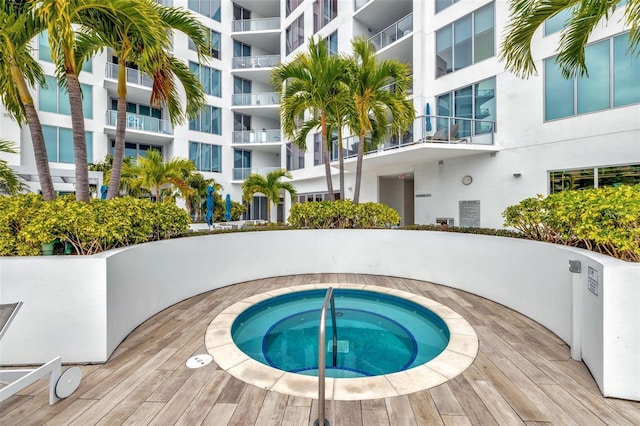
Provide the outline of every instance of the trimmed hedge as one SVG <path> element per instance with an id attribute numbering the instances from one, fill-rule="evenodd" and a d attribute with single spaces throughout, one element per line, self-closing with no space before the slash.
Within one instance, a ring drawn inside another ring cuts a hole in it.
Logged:
<path id="1" fill-rule="evenodd" d="M 355 204 L 350 200 L 298 203 L 293 205 L 290 210 L 288 222 L 292 227 L 320 229 L 351 228 L 349 229 L 382 228 L 396 226 L 400 223 L 400 216 L 395 210 L 383 204 L 370 202 L 366 203 Z"/>
<path id="2" fill-rule="evenodd" d="M 33 194 L 27 194 L 8 197 L 0 197 L 0 255 L 7 256 L 17 255 L 28 256 L 41 254 L 42 244 L 57 241 L 71 245 L 76 254 L 88 255 L 111 249 L 149 241 L 170 238 L 186 231 L 191 220 L 187 212 L 171 203 L 153 203 L 147 200 L 125 197 L 108 200 L 92 199 L 90 203 L 76 202 L 73 196 L 58 197 L 52 201 L 43 201 L 40 196 Z"/>
<path id="3" fill-rule="evenodd" d="M 628 261 L 640 262 L 640 185 L 622 185 L 618 187 L 607 187 L 574 191 L 565 191 L 547 196 L 528 198 L 516 205 L 508 207 L 504 212 L 505 224 L 518 230 L 531 239 L 584 248 Z"/>

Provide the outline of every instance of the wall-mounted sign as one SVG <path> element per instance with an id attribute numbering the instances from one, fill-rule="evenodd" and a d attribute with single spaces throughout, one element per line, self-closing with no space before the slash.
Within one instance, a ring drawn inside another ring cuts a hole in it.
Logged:
<path id="1" fill-rule="evenodd" d="M 588 288 L 593 294 L 597 296 L 599 291 L 598 271 L 592 267 L 588 267 Z"/>
<path id="2" fill-rule="evenodd" d="M 464 200 L 459 202 L 459 207 L 460 227 L 480 227 L 480 200 Z"/>

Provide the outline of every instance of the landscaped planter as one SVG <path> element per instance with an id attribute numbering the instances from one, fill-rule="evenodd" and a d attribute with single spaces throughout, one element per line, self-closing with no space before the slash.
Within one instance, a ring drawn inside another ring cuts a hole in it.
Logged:
<path id="1" fill-rule="evenodd" d="M 24 301 L 23 307 L 3 339 L 0 364 L 38 364 L 60 354 L 65 362 L 104 362 L 134 328 L 159 311 L 189 297 L 234 283 L 276 276 L 315 273 L 357 273 L 404 277 L 438 283 L 471 292 L 505 305 L 532 318 L 578 349 L 577 356 L 585 361 L 605 396 L 640 400 L 640 329 L 640 266 L 583 250 L 527 240 L 455 233 L 396 230 L 300 230 L 230 233 L 169 240 L 143 244 L 89 256 L 20 257 L 0 258 L 0 302 Z M 569 272 L 569 260 L 580 261 L 581 273 Z M 250 255 L 252 268 L 245 267 Z"/>

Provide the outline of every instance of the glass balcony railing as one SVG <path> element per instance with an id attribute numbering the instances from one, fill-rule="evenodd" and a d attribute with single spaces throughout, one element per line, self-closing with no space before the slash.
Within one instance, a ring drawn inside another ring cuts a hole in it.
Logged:
<path id="1" fill-rule="evenodd" d="M 272 17 L 270 18 L 247 19 L 241 20 L 236 20 L 232 21 L 232 31 L 235 32 L 264 31 L 271 30 L 280 30 L 280 17 Z"/>
<path id="2" fill-rule="evenodd" d="M 258 174 L 264 176 L 273 171 L 280 169 L 280 167 L 261 167 L 259 168 L 233 168 L 233 180 L 245 180 L 249 175 L 254 174 Z"/>
<path id="3" fill-rule="evenodd" d="M 127 83 L 129 83 L 151 88 L 153 87 L 153 79 L 146 74 L 134 69 L 126 67 L 126 75 Z M 105 72 L 106 78 L 117 80 L 118 78 L 118 64 L 107 62 Z"/>
<path id="4" fill-rule="evenodd" d="M 265 92 L 267 93 L 247 94 L 233 94 L 232 103 L 235 106 L 263 106 L 278 105 L 280 100 L 280 95 L 276 92 Z"/>
<path id="5" fill-rule="evenodd" d="M 267 68 L 271 68 L 281 63 L 280 55 L 265 55 L 263 56 L 233 57 L 232 61 L 232 69 L 244 69 Z"/>
<path id="6" fill-rule="evenodd" d="M 173 129 L 169 120 L 164 120 L 152 117 L 139 115 L 140 114 L 126 113 L 126 125 L 127 129 L 173 135 Z M 117 121 L 117 111 L 113 110 L 108 110 L 106 113 L 105 125 L 108 126 L 116 127 Z"/>
<path id="7" fill-rule="evenodd" d="M 277 143 L 281 141 L 281 133 L 280 129 L 273 129 L 269 130 L 265 130 L 257 131 L 253 130 L 241 131 L 234 131 L 232 134 L 232 143 L 237 144 L 271 143 Z"/>
<path id="8" fill-rule="evenodd" d="M 395 83 L 391 83 L 387 85 L 382 87 L 383 90 L 392 91 L 390 92 L 395 92 Z M 407 93 L 408 95 L 412 95 L 413 93 L 413 86 L 412 86 L 408 88 Z"/>
<path id="9" fill-rule="evenodd" d="M 383 48 L 410 34 L 413 30 L 413 26 L 412 22 L 413 18 L 413 14 L 411 13 L 372 37 L 368 40 L 374 45 L 377 51 Z"/>

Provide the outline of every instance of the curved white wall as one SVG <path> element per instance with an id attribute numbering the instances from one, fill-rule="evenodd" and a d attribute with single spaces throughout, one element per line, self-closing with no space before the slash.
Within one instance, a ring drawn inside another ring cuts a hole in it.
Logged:
<path id="1" fill-rule="evenodd" d="M 0 258 L 0 303 L 26 302 L 0 345 L 0 362 L 5 365 L 42 363 L 60 354 L 65 362 L 104 362 L 133 329 L 152 315 L 186 298 L 227 285 L 266 277 L 312 273 L 358 273 L 405 277 L 434 282 L 474 293 L 515 309 L 544 325 L 577 350 L 577 357 L 582 356 L 605 395 L 640 400 L 640 266 L 582 250 L 525 240 L 443 232 L 392 230 L 302 230 L 220 234 L 154 242 L 84 257 L 62 257 Z M 589 290 L 588 268 L 593 270 L 597 279 L 598 296 Z M 580 260 L 582 267 L 580 274 L 569 273 L 569 260 Z M 572 323 L 575 304 L 576 328 Z M 575 281 L 577 292 L 571 291 Z"/>

